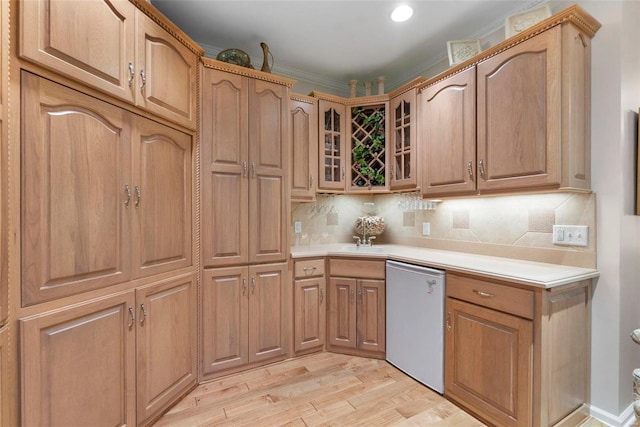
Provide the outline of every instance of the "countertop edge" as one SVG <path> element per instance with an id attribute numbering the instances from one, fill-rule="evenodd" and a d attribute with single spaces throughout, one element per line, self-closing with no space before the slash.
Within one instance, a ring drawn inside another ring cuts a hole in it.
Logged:
<path id="1" fill-rule="evenodd" d="M 548 264 L 531 261 L 472 254 L 434 249 L 397 245 L 381 245 L 377 247 L 381 250 L 374 252 L 368 252 L 372 249 L 366 249 L 359 253 L 352 249 L 348 250 L 340 249 L 350 245 L 340 244 L 336 245 L 291 247 L 291 259 L 295 259 L 319 257 L 341 257 L 389 260 L 411 263 L 458 273 L 467 274 L 545 289 L 549 289 L 585 280 L 589 280 L 599 277 L 599 272 L 595 269 L 568 266 L 557 264 Z M 505 271 L 500 271 L 499 267 L 491 267 L 492 262 L 496 264 L 503 263 L 511 264 L 516 263 L 535 268 L 538 264 L 542 268 L 559 270 L 553 276 L 546 280 L 525 275 L 512 274 Z M 427 256 L 431 254 L 434 258 L 446 256 L 459 257 L 475 260 L 486 261 L 484 269 L 478 269 L 464 262 L 456 263 L 439 261 L 435 259 L 431 259 Z M 409 256 L 398 253 L 404 250 L 409 250 L 414 252 L 421 252 L 420 256 Z"/>

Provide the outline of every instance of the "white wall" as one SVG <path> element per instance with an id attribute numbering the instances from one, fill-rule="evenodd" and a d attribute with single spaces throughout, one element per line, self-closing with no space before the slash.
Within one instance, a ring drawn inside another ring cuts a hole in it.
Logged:
<path id="1" fill-rule="evenodd" d="M 640 348 L 634 346 L 629 337 L 631 330 L 640 326 L 640 217 L 633 216 L 635 181 L 636 112 L 640 104 L 640 33 L 638 22 L 640 15 L 640 1 L 582 1 L 581 6 L 601 22 L 602 26 L 592 43 L 592 187 L 597 195 L 597 263 L 601 275 L 596 285 L 593 298 L 591 401 L 594 414 L 613 425 L 620 425 L 624 420 L 623 413 L 631 404 L 631 373 L 634 367 L 640 367 Z"/>

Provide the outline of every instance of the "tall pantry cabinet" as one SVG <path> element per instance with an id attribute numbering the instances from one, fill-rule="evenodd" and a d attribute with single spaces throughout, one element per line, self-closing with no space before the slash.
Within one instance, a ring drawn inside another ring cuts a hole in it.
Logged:
<path id="1" fill-rule="evenodd" d="M 284 358 L 288 353 L 288 319 L 291 294 L 287 263 L 289 248 L 288 236 L 290 188 L 288 180 L 289 132 L 289 91 L 293 80 L 236 66 L 203 57 L 201 138 L 202 154 L 200 165 L 201 187 L 201 241 L 202 265 L 200 337 L 201 377 L 206 379 L 253 364 Z"/>
<path id="2" fill-rule="evenodd" d="M 9 313 L 8 252 L 9 241 L 8 236 L 8 167 L 8 135 L 7 116 L 8 68 L 9 42 L 8 31 L 9 7 L 8 2 L 0 2 L 0 425 L 10 425 L 9 416 L 10 395 L 9 388 L 11 381 L 8 377 L 10 352 L 8 347 L 10 328 L 8 324 Z"/>
<path id="3" fill-rule="evenodd" d="M 20 252 L 13 255 L 18 278 L 13 285 L 12 307 L 16 309 L 9 322 L 18 327 L 20 397 L 13 404 L 21 411 L 12 418 L 24 425 L 149 425 L 197 382 L 197 304 L 194 238 L 194 160 L 199 149 L 195 138 L 198 82 L 198 57 L 204 52 L 147 2 L 88 0 L 81 2 L 40 1 L 21 2 L 15 17 L 19 56 L 12 59 L 13 96 L 12 117 L 18 118 L 14 132 L 14 179 L 19 181 L 14 201 Z"/>

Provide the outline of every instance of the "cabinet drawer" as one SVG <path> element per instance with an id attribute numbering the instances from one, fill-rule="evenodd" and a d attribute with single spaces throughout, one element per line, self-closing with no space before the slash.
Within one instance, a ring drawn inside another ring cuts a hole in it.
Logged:
<path id="1" fill-rule="evenodd" d="M 446 290 L 447 296 L 462 300 L 525 318 L 532 319 L 534 314 L 534 293 L 531 291 L 499 284 L 493 283 L 483 280 L 460 276 L 453 274 L 447 274 Z"/>
<path id="2" fill-rule="evenodd" d="M 331 276 L 348 277 L 354 277 L 364 279 L 385 279 L 385 261 L 364 260 L 344 259 L 330 259 L 330 265 L 329 267 Z"/>
<path id="3" fill-rule="evenodd" d="M 323 276 L 325 273 L 325 262 L 324 258 L 319 259 L 299 260 L 295 261 L 295 278 L 302 278 L 319 276 Z"/>

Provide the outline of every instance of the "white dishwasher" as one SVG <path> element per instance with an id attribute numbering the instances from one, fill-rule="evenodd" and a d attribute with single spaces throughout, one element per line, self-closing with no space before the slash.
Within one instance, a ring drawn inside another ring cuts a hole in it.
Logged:
<path id="1" fill-rule="evenodd" d="M 444 271 L 393 261 L 386 261 L 386 360 L 407 374 L 441 394 L 444 392 L 444 317 L 445 275 Z"/>

